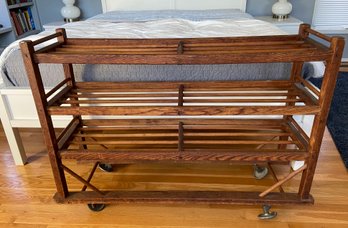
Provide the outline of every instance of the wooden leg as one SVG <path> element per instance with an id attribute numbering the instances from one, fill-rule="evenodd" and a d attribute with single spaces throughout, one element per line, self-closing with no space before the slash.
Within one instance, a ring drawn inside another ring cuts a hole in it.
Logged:
<path id="1" fill-rule="evenodd" d="M 27 158 L 18 129 L 17 128 L 13 128 L 10 121 L 11 120 L 9 111 L 8 110 L 8 106 L 5 101 L 3 95 L 0 94 L 0 114 L 1 120 L 4 130 L 13 158 L 16 165 L 23 165 L 27 162 Z"/>

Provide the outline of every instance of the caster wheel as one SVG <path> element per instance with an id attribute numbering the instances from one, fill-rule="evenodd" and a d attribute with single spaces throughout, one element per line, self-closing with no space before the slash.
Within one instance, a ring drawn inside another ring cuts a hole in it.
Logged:
<path id="1" fill-rule="evenodd" d="M 272 219 L 276 217 L 277 216 L 277 212 L 274 211 L 272 212 L 269 211 L 271 207 L 270 205 L 263 205 L 263 213 L 259 214 L 258 217 L 259 219 L 266 220 Z"/>
<path id="2" fill-rule="evenodd" d="M 266 167 L 261 167 L 257 165 L 254 165 L 254 177 L 258 180 L 262 179 L 267 176 L 268 172 L 268 168 Z"/>
<path id="3" fill-rule="evenodd" d="M 113 168 L 111 164 L 99 163 L 98 167 L 103 171 L 108 172 L 112 172 L 113 170 Z"/>
<path id="4" fill-rule="evenodd" d="M 88 208 L 92 211 L 98 212 L 101 211 L 105 208 L 105 204 L 88 204 Z"/>

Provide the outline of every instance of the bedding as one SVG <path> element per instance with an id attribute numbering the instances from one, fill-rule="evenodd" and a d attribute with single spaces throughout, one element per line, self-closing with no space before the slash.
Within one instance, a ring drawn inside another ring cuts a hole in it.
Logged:
<path id="1" fill-rule="evenodd" d="M 144 11 L 140 12 L 124 11 L 111 12 L 93 17 L 85 21 L 66 24 L 62 27 L 66 29 L 68 37 L 85 38 L 175 38 L 245 36 L 278 35 L 282 35 L 286 33 L 271 24 L 253 18 L 249 15 L 238 10 L 180 11 L 163 10 L 165 11 Z M 84 81 L 182 81 L 209 80 L 247 80 L 284 79 L 289 75 L 290 65 L 286 63 L 272 63 L 270 64 L 245 64 L 223 65 L 182 65 L 178 66 L 140 65 L 75 65 L 74 70 L 77 80 Z M 18 40 L 6 48 L 0 58 L 1 76 L 5 86 L 29 86 L 18 45 Z M 63 76 L 62 66 L 53 64 L 41 64 L 40 69 L 44 78 L 44 86 L 53 86 L 62 80 Z M 53 30 L 48 30 L 24 39 L 34 40 L 52 34 Z"/>

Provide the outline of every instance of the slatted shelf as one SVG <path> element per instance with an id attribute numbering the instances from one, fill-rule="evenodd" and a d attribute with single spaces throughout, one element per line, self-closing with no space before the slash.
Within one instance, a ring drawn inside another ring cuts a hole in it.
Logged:
<path id="1" fill-rule="evenodd" d="M 271 81 L 269 82 L 259 82 L 259 84 L 243 82 L 244 87 L 236 87 L 235 83 L 223 82 L 166 82 L 150 82 L 137 85 L 133 83 L 93 83 L 93 87 L 89 82 L 83 82 L 77 83 L 76 87 L 67 90 L 66 94 L 58 94 L 59 98 L 55 97 L 49 102 L 50 106 L 48 109 L 50 114 L 114 115 L 216 115 L 222 115 L 255 114 L 256 110 L 260 114 L 316 114 L 319 110 L 317 99 L 310 96 L 301 85 L 291 85 L 287 82 L 275 84 Z M 291 107 L 286 106 L 287 103 L 294 103 Z"/>
<path id="2" fill-rule="evenodd" d="M 75 126 L 68 137 L 64 137 L 61 150 L 61 158 L 93 161 L 104 160 L 118 162 L 127 161 L 155 160 L 200 161 L 235 161 L 244 162 L 267 161 L 288 161 L 296 159 L 302 160 L 307 157 L 308 141 L 303 135 L 294 132 L 291 121 L 254 119 L 248 120 L 209 120 L 203 119 L 199 120 L 191 119 L 151 119 L 149 120 L 84 120 L 82 126 Z"/>
<path id="3" fill-rule="evenodd" d="M 35 61 L 39 63 L 72 63 L 115 64 L 212 64 L 210 63 L 219 64 L 243 63 L 247 62 L 251 63 L 293 61 L 304 61 L 325 60 L 331 56 L 331 50 L 317 43 L 310 38 L 304 39 L 298 36 L 260 36 L 256 37 L 210 38 L 150 39 L 108 39 L 106 42 L 105 39 L 68 39 L 64 44 L 58 45 L 53 45 L 52 48 L 46 48 L 38 52 L 35 56 Z"/>

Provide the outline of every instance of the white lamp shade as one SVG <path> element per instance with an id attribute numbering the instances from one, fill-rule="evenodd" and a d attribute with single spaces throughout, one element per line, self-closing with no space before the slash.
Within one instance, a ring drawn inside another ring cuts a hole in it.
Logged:
<path id="1" fill-rule="evenodd" d="M 75 19 L 79 17 L 81 13 L 80 9 L 72 4 L 76 3 L 75 2 L 75 0 L 63 0 L 63 2 L 65 5 L 61 10 L 61 14 L 64 18 L 69 19 Z"/>
<path id="2" fill-rule="evenodd" d="M 279 0 L 279 1 L 275 3 L 272 7 L 272 12 L 274 15 L 281 16 L 286 16 L 290 14 L 292 10 L 292 4 L 290 3 L 286 0 Z"/>

